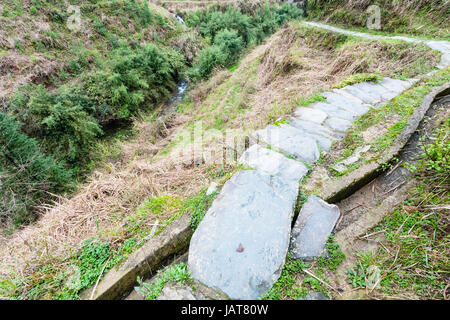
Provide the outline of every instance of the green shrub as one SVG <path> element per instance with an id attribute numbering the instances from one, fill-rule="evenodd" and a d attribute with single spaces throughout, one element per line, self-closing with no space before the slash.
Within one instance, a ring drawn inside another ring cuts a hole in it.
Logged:
<path id="1" fill-rule="evenodd" d="M 219 46 L 213 45 L 202 50 L 199 55 L 198 62 L 198 73 L 201 78 L 205 78 L 209 76 L 212 72 L 215 67 L 223 66 L 227 60 L 227 55 Z"/>
<path id="2" fill-rule="evenodd" d="M 72 176 L 71 171 L 66 169 L 61 162 L 56 161 L 53 157 L 44 155 L 39 148 L 37 141 L 20 132 L 22 124 L 10 115 L 0 113 L 0 174 L 1 178 L 0 183 L 0 218 L 3 220 L 12 220 L 15 225 L 31 221 L 33 217 L 30 213 L 34 206 L 50 198 L 49 193 L 58 193 L 69 189 Z"/>
<path id="3" fill-rule="evenodd" d="M 146 44 L 133 49 L 124 46 L 112 51 L 103 69 L 98 70 L 84 78 L 84 87 L 88 95 L 97 101 L 99 105 L 107 105 L 113 116 L 119 119 L 128 119 L 145 103 L 156 103 L 169 96 L 171 91 L 176 85 L 178 70 L 184 66 L 184 57 L 176 51 L 168 49 L 162 49 L 153 44 Z"/>
<path id="4" fill-rule="evenodd" d="M 212 6 L 209 10 L 198 11 L 189 14 L 185 20 L 187 25 L 191 27 L 198 27 L 201 35 L 207 39 L 213 39 L 213 45 L 204 49 L 200 52 L 195 65 L 188 73 L 189 77 L 194 80 L 198 80 L 209 76 L 215 67 L 230 65 L 236 61 L 240 52 L 246 47 L 252 45 L 261 43 L 265 37 L 275 32 L 278 27 L 291 19 L 295 19 L 301 17 L 303 12 L 294 5 L 285 3 L 281 6 L 274 5 L 270 6 L 267 4 L 254 10 L 246 7 L 239 9 L 232 6 L 226 6 L 223 10 L 216 6 Z"/>
<path id="5" fill-rule="evenodd" d="M 225 62 L 226 64 L 230 64 L 236 60 L 240 52 L 243 48 L 243 43 L 242 38 L 238 36 L 237 31 L 233 30 L 224 29 L 217 34 L 214 39 L 214 45 L 219 47 L 226 57 Z"/>
<path id="6" fill-rule="evenodd" d="M 48 151 L 58 155 L 59 159 L 65 160 L 73 163 L 80 160 L 88 154 L 97 136 L 101 134 L 102 132 L 97 121 L 92 115 L 95 111 L 95 103 L 80 93 L 80 89 L 76 87 L 72 88 L 62 87 L 58 90 L 58 94 L 54 95 L 48 92 L 42 85 L 38 86 L 24 86 L 15 96 L 11 103 L 11 110 L 21 118 L 19 119 L 25 123 L 24 132 L 33 137 L 45 138 L 44 145 Z"/>

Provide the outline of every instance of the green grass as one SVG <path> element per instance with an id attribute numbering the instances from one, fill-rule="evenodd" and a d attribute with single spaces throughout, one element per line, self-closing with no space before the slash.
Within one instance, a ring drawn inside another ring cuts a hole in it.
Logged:
<path id="1" fill-rule="evenodd" d="M 301 260 L 297 260 L 292 258 L 288 255 L 280 276 L 266 295 L 261 298 L 263 300 L 297 300 L 304 297 L 310 292 L 322 292 L 325 296 L 330 297 L 329 288 L 320 281 L 308 274 L 305 270 L 309 270 L 308 272 L 313 274 L 324 282 L 329 283 L 329 281 L 326 277 L 326 273 L 336 271 L 337 267 L 341 264 L 345 257 L 338 244 L 334 242 L 334 237 L 330 236 L 326 246 L 329 255 L 327 258 L 321 257 L 314 262 L 308 263 Z"/>
<path id="2" fill-rule="evenodd" d="M 165 285 L 169 283 L 175 283 L 179 285 L 188 285 L 192 283 L 192 279 L 185 263 L 182 262 L 178 264 L 170 266 L 163 270 L 158 271 L 156 276 L 156 280 L 149 284 L 149 283 L 144 282 L 138 277 L 138 282 L 140 286 L 135 288 L 138 293 L 145 297 L 146 300 L 154 300 L 159 297 Z"/>
<path id="3" fill-rule="evenodd" d="M 333 88 L 338 88 L 336 89 L 342 88 L 346 86 L 355 84 L 363 82 L 374 82 L 381 81 L 383 77 L 377 74 L 376 74 L 358 73 L 360 74 L 356 74 L 352 75 L 346 79 L 341 82 L 333 86 Z"/>
<path id="4" fill-rule="evenodd" d="M 315 102 L 326 102 L 327 100 L 321 95 L 323 94 L 315 94 L 309 98 L 303 98 L 305 97 L 297 98 L 297 105 L 299 106 L 303 106 L 305 107 Z"/>
<path id="5" fill-rule="evenodd" d="M 203 219 L 208 209 L 211 205 L 214 199 L 218 192 L 215 192 L 210 195 L 206 195 L 206 187 L 200 194 L 191 198 L 185 203 L 184 212 L 189 212 L 191 216 L 190 223 L 191 227 L 195 230 Z"/>
<path id="6" fill-rule="evenodd" d="M 385 239 L 376 253 L 360 253 L 358 261 L 347 273 L 348 281 L 354 287 L 367 287 L 367 280 L 373 270 L 379 270 L 379 284 L 374 293 L 383 298 L 396 297 L 411 299 L 443 299 L 450 272 L 450 237 L 448 231 L 450 227 L 448 216 L 448 204 L 450 199 L 449 176 L 449 140 L 450 120 L 446 119 L 443 126 L 436 129 L 431 138 L 431 142 L 423 145 L 422 159 L 416 164 L 407 166 L 415 172 L 417 185 L 411 192 L 412 196 L 400 206 L 387 216 L 374 228 L 368 233 L 375 232 L 383 234 Z"/>
<path id="7" fill-rule="evenodd" d="M 136 213 L 130 216 L 123 228 L 126 237 L 121 245 L 115 248 L 110 243 L 97 238 L 92 238 L 85 241 L 81 249 L 73 254 L 73 256 L 59 264 L 53 264 L 45 265 L 35 272 L 23 277 L 17 275 L 14 279 L 0 279 L 0 297 L 7 299 L 29 299 L 33 300 L 42 299 L 50 299 L 73 300 L 79 299 L 79 294 L 84 290 L 93 286 L 99 277 L 103 277 L 107 272 L 124 261 L 130 255 L 143 245 L 147 236 L 151 233 L 153 226 L 148 224 L 149 220 L 155 220 L 160 216 L 165 217 L 159 224 L 153 236 L 157 235 L 180 216 L 186 213 L 191 215 L 190 225 L 195 229 L 201 221 L 217 193 L 206 196 L 206 188 L 198 194 L 186 199 L 165 195 L 147 200 L 136 209 Z M 231 176 L 231 172 L 218 172 L 215 176 L 220 176 L 219 182 L 223 183 Z M 167 211 L 173 214 L 167 215 Z"/>

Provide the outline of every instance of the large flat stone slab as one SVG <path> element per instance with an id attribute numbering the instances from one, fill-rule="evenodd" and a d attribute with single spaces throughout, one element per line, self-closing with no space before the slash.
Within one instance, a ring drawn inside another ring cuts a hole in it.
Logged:
<path id="1" fill-rule="evenodd" d="M 329 103 L 355 114 L 359 116 L 364 114 L 368 112 L 370 109 L 366 106 L 360 103 L 354 99 L 352 99 L 346 96 L 333 92 L 326 92 L 322 94 L 326 98 Z"/>
<path id="2" fill-rule="evenodd" d="M 319 129 L 318 132 L 320 133 L 328 129 L 323 126 L 315 123 L 297 119 L 295 118 L 290 118 L 290 125 L 301 131 L 304 136 L 309 137 L 315 140 L 319 146 L 321 150 L 328 151 L 330 150 L 333 142 L 336 139 L 330 136 L 321 134 L 314 133 L 314 130 L 307 130 L 304 125 L 298 123 L 303 122 L 311 126 L 315 126 Z"/>
<path id="3" fill-rule="evenodd" d="M 326 125 L 331 129 L 335 131 L 344 132 L 349 128 L 350 128 L 352 123 L 350 121 L 334 117 L 330 117 L 326 122 Z"/>
<path id="4" fill-rule="evenodd" d="M 163 289 L 160 295 L 156 300 L 204 300 L 204 298 L 200 296 L 199 298 L 195 296 L 193 291 L 190 287 L 186 286 L 181 286 L 174 284 L 167 284 Z"/>
<path id="5" fill-rule="evenodd" d="M 318 124 L 322 124 L 328 116 L 325 112 L 320 110 L 306 107 L 300 107 L 295 110 L 295 117 L 301 120 L 303 120 L 309 122 L 313 122 Z"/>
<path id="6" fill-rule="evenodd" d="M 315 103 L 314 108 L 325 112 L 326 113 L 331 117 L 336 117 L 351 121 L 357 118 L 358 115 L 354 112 L 352 112 L 348 110 L 343 109 L 333 104 L 322 102 L 320 102 L 316 104 Z"/>
<path id="7" fill-rule="evenodd" d="M 354 86 L 362 91 L 374 93 L 379 94 L 382 100 L 387 101 L 391 100 L 392 99 L 398 95 L 401 91 L 399 92 L 398 93 L 397 88 L 393 87 L 392 89 L 388 86 L 384 86 L 378 83 L 366 82 L 362 83 L 356 84 Z"/>
<path id="8" fill-rule="evenodd" d="M 290 125 L 302 131 L 312 134 L 321 136 L 330 139 L 337 138 L 336 133 L 322 125 L 315 123 L 296 118 L 290 118 L 289 121 L 290 121 Z"/>
<path id="9" fill-rule="evenodd" d="M 402 92 L 411 87 L 412 83 L 408 81 L 404 81 L 396 79 L 385 77 L 378 84 L 389 90 L 392 94 L 388 96 L 387 95 L 388 100 L 392 100 L 394 98 Z"/>
<path id="10" fill-rule="evenodd" d="M 302 163 L 286 157 L 279 153 L 256 144 L 246 150 L 239 160 L 239 163 L 246 165 L 255 169 L 260 173 L 272 176 L 277 176 L 298 186 L 298 184 L 308 172 L 308 168 Z"/>
<path id="11" fill-rule="evenodd" d="M 303 206 L 295 223 L 291 236 L 290 251 L 293 258 L 305 260 L 312 260 L 326 254 L 326 250 L 325 245 L 336 223 L 340 216 L 339 208 L 335 205 L 331 205 L 320 199 L 318 196 L 311 195 Z"/>
<path id="12" fill-rule="evenodd" d="M 311 163 L 319 159 L 320 153 L 316 140 L 306 135 L 301 131 L 289 125 L 283 124 L 279 126 L 270 125 L 265 128 L 254 133 L 253 137 L 257 142 L 261 141 L 277 149 L 286 154 L 293 156 L 299 160 Z"/>
<path id="13" fill-rule="evenodd" d="M 347 92 L 347 93 L 352 95 L 359 99 L 365 103 L 372 105 L 378 104 L 379 103 L 383 101 L 382 97 L 381 96 L 378 92 L 371 90 L 371 88 L 358 86 L 356 86 L 361 84 L 357 84 L 353 85 L 347 86 L 336 91 L 339 92 Z"/>
<path id="14" fill-rule="evenodd" d="M 239 172 L 226 182 L 220 194 L 206 214 L 193 236 L 190 245 L 189 251 L 188 266 L 193 278 L 216 291 L 222 292 L 232 299 L 256 299 L 267 293 L 270 288 L 280 275 L 288 249 L 295 199 L 288 195 L 291 185 L 285 183 L 279 178 L 261 174 L 254 170 L 247 170 Z"/>

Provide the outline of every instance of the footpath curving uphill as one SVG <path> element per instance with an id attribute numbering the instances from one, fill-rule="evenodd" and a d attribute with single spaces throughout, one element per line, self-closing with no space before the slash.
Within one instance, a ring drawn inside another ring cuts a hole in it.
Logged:
<path id="1" fill-rule="evenodd" d="M 313 259 L 326 254 L 324 249 L 326 241 L 340 216 L 339 209 L 315 196 L 310 196 L 302 209 L 291 233 L 291 225 L 298 193 L 299 183 L 307 174 L 309 169 L 319 158 L 322 151 L 329 151 L 334 141 L 342 140 L 353 121 L 373 108 L 378 108 L 407 89 L 414 83 L 414 79 L 405 81 L 385 78 L 377 83 L 361 83 L 324 93 L 327 102 L 318 102 L 307 107 L 298 108 L 288 122 L 269 126 L 254 133 L 251 140 L 253 145 L 242 155 L 239 162 L 255 170 L 241 170 L 227 182 L 191 239 L 189 250 L 188 267 L 194 279 L 232 299 L 256 299 L 265 294 L 279 277 L 289 249 L 295 259 Z M 409 41 L 420 41 L 443 53 L 439 69 L 450 65 L 450 44 L 442 41 L 428 41 L 399 37 L 388 38 Z M 383 39 L 388 37 L 370 35 L 340 29 L 317 23 L 307 22 L 309 25 L 365 38 Z"/>
<path id="2" fill-rule="evenodd" d="M 431 49 L 436 50 L 442 53 L 441 63 L 436 67 L 440 69 L 445 68 L 450 65 L 450 42 L 446 41 L 429 40 L 425 40 L 416 38 L 411 38 L 403 36 L 391 36 L 393 37 L 385 36 L 368 34 L 354 31 L 351 31 L 339 28 L 316 22 L 304 22 L 305 24 L 343 34 L 369 39 L 394 39 L 401 40 L 406 42 L 415 43 L 424 43 L 430 47 Z"/>

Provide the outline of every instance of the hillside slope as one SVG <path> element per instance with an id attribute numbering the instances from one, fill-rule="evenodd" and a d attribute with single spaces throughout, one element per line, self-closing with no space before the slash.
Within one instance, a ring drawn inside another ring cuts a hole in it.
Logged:
<path id="1" fill-rule="evenodd" d="M 53 195 L 74 191 L 78 180 L 83 179 L 96 164 L 95 159 L 105 157 L 97 143 L 125 127 L 125 136 L 130 135 L 131 122 L 136 115 L 153 110 L 175 93 L 179 81 L 186 77 L 193 82 L 209 77 L 213 69 L 233 63 L 244 48 L 256 45 L 289 19 L 299 16 L 301 12 L 290 6 L 270 6 L 261 1 L 252 2 L 250 11 L 242 1 L 238 7 L 222 6 L 194 15 L 187 27 L 166 10 L 146 1 L 134 0 L 100 1 L 72 1 L 70 6 L 61 1 L 41 1 L 33 0 L 21 2 L 11 0 L 1 5 L 0 60 L 1 105 L 0 122 L 2 150 L 1 169 L 6 178 L 0 186 L 1 206 L 1 223 L 13 229 L 34 219 L 37 207 L 53 199 Z"/>
<path id="2" fill-rule="evenodd" d="M 317 19 L 328 23 L 332 23 L 348 27 L 367 30 L 367 21 L 376 11 L 368 9 L 375 4 L 380 10 L 380 29 L 371 31 L 377 33 L 391 33 L 405 34 L 423 37 L 450 39 L 448 22 L 450 17 L 450 2 L 446 0 L 436 0 L 432 1 L 422 0 L 401 0 L 397 1 L 385 0 L 379 0 L 375 1 L 367 0 L 308 0 L 308 11 L 310 19 Z"/>

